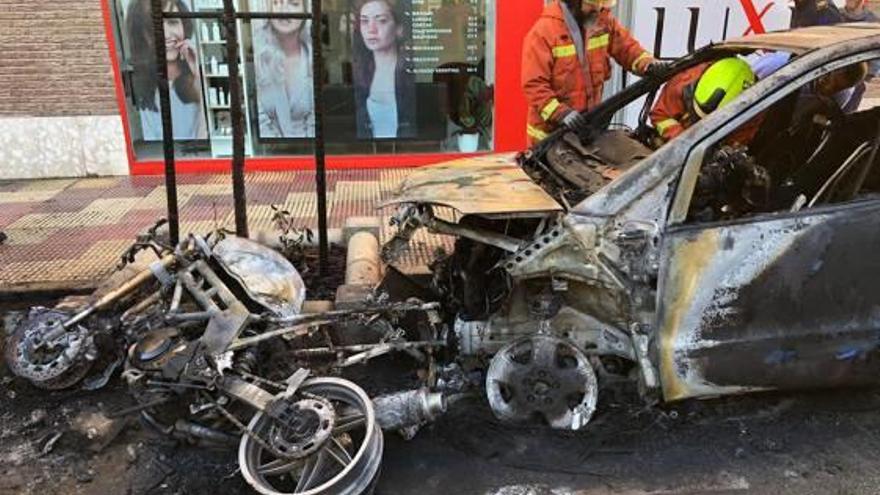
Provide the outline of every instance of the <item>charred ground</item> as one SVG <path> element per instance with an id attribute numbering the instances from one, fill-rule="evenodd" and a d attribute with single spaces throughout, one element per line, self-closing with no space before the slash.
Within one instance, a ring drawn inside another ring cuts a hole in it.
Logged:
<path id="1" fill-rule="evenodd" d="M 843 390 L 793 395 L 762 395 L 705 402 L 689 402 L 661 408 L 645 407 L 632 390 L 610 388 L 599 398 L 600 409 L 587 430 L 576 433 L 505 425 L 495 420 L 482 396 L 465 397 L 453 402 L 448 413 L 409 441 L 387 433 L 382 475 L 376 494 L 460 494 L 675 493 L 873 494 L 880 485 L 880 467 L 875 460 L 880 440 L 880 390 Z M 135 404 L 123 382 L 115 378 L 103 389 L 92 392 L 77 390 L 47 393 L 15 378 L 4 368 L 0 370 L 0 494 L 165 494 L 252 493 L 239 474 L 235 449 L 210 450 L 173 442 L 155 434 L 133 417 L 111 420 L 106 417 Z M 309 288 L 331 297 L 344 269 L 344 252 L 332 252 L 330 276 L 320 277 L 316 269 L 302 269 Z M 406 381 L 405 364 L 389 358 L 354 370 L 360 383 L 370 389 L 369 374 Z M 42 295 L 0 302 L 0 315 L 6 316 L 34 305 L 51 306 L 58 295 Z M 314 266 L 314 256 L 307 254 L 307 265 Z"/>
<path id="2" fill-rule="evenodd" d="M 880 448 L 880 390 L 849 390 L 793 395 L 763 395 L 706 402 L 689 402 L 665 408 L 647 408 L 626 390 L 601 397 L 599 413 L 585 432 L 569 433 L 504 425 L 495 420 L 481 397 L 466 397 L 451 405 L 449 413 L 409 442 L 388 433 L 383 470 L 377 494 L 502 493 L 506 494 L 579 493 L 832 493 L 875 494 L 880 478 L 875 452 Z M 108 421 L 105 416 L 135 404 L 124 385 L 117 380 L 95 393 L 78 390 L 48 393 L 12 377 L 5 369 L 0 372 L 0 493 L 158 494 L 252 493 L 237 473 L 236 450 L 207 450 L 160 439 L 133 418 Z M 384 373 L 395 373 L 394 360 L 378 363 Z M 4 303 L 0 313 L 21 308 L 22 303 Z"/>

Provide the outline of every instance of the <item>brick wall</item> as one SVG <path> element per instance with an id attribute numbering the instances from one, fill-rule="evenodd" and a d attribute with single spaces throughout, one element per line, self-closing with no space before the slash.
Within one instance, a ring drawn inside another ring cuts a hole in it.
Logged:
<path id="1" fill-rule="evenodd" d="M 118 113 L 100 0 L 3 0 L 0 4 L 0 90 L 0 117 L 17 116 L 47 116 L 110 115 Z"/>

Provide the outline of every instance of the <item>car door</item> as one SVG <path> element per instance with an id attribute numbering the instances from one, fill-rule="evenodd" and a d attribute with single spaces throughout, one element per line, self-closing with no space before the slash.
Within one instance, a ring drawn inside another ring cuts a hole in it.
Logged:
<path id="1" fill-rule="evenodd" d="M 801 212 L 712 225 L 687 225 L 670 228 L 664 240 L 659 299 L 658 334 L 661 379 L 666 400 L 771 389 L 794 389 L 880 382 L 880 200 L 869 200 Z"/>
<path id="2" fill-rule="evenodd" d="M 769 101 L 744 112 L 723 129 L 707 131 L 707 138 L 692 148 L 679 181 L 662 241 L 654 346 L 665 400 L 713 396 L 763 390 L 829 387 L 880 382 L 880 199 L 876 196 L 791 212 L 785 211 L 725 222 L 703 223 L 685 222 L 704 156 L 730 132 L 768 108 Z"/>

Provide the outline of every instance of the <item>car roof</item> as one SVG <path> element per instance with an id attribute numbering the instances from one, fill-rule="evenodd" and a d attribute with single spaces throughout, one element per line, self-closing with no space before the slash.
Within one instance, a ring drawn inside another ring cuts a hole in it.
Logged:
<path id="1" fill-rule="evenodd" d="M 880 23 L 854 23 L 850 24 L 840 24 L 832 26 L 821 26 L 774 32 L 727 40 L 717 46 L 737 49 L 741 48 L 783 51 L 799 54 L 805 53 L 834 45 L 872 37 L 880 37 Z"/>

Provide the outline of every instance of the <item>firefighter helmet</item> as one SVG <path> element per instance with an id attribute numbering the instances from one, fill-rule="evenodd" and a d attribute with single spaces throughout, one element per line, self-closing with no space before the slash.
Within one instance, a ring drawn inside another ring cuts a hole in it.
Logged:
<path id="1" fill-rule="evenodd" d="M 757 79 L 755 74 L 747 62 L 737 57 L 729 57 L 716 62 L 709 67 L 704 73 L 697 84 L 694 94 L 694 111 L 701 118 L 716 110 L 725 106 L 742 94 L 745 90 L 754 85 Z"/>
<path id="2" fill-rule="evenodd" d="M 584 3 L 590 4 L 600 8 L 612 8 L 617 4 L 617 0 L 583 0 Z"/>

